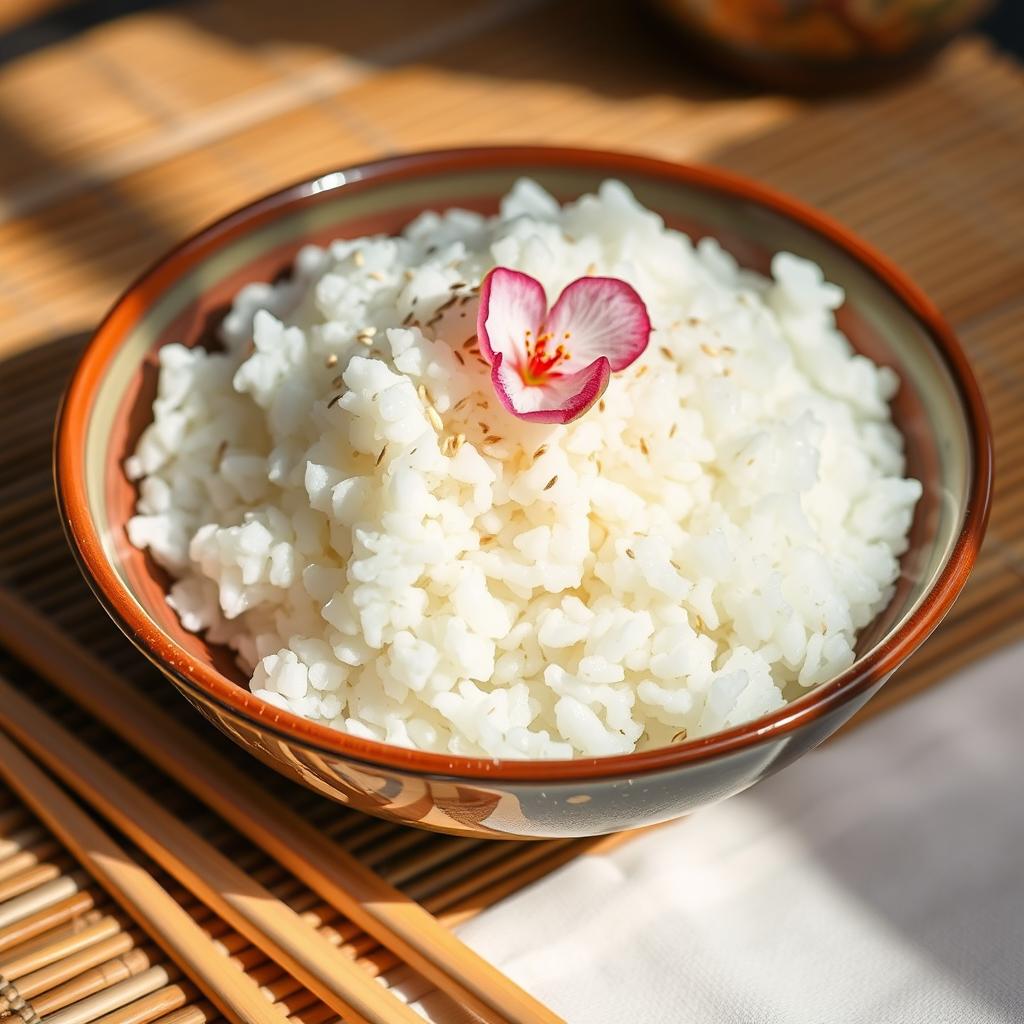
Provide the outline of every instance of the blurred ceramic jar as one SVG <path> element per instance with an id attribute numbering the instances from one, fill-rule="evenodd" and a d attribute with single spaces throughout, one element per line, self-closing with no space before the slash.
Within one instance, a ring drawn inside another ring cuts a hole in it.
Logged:
<path id="1" fill-rule="evenodd" d="M 700 54 L 730 72 L 760 83 L 800 90 L 846 88 L 886 81 L 924 62 L 994 5 L 994 0 L 654 0 L 698 47 Z"/>

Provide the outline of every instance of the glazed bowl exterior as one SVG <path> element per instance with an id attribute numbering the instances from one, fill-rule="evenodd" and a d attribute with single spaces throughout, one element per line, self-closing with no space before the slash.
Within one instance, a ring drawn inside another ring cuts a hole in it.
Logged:
<path id="1" fill-rule="evenodd" d="M 394 158 L 333 172 L 255 202 L 190 238 L 139 278 L 116 303 L 94 335 L 69 386 L 58 425 L 55 462 L 58 496 L 71 546 L 95 592 L 128 637 L 207 718 L 252 754 L 296 781 L 359 810 L 422 827 L 478 837 L 533 838 L 587 836 L 664 821 L 742 791 L 821 742 L 860 708 L 940 621 L 967 579 L 985 528 L 991 483 L 990 435 L 982 401 L 964 355 L 937 311 L 896 269 L 834 222 L 795 201 L 721 171 L 597 151 L 519 147 L 438 152 Z M 298 249 L 305 243 L 396 231 L 423 209 L 457 206 L 494 213 L 501 195 L 522 175 L 532 176 L 561 200 L 573 199 L 610 177 L 621 179 L 668 223 L 698 237 L 712 234 L 746 266 L 765 271 L 773 252 L 784 249 L 815 260 L 847 293 L 838 321 L 859 351 L 895 369 L 903 382 L 892 409 L 907 442 L 908 471 L 925 484 L 895 596 L 860 638 L 857 660 L 845 673 L 769 716 L 714 735 L 631 755 L 563 761 L 497 761 L 412 751 L 347 735 L 270 706 L 252 695 L 229 653 L 184 630 L 164 600 L 170 580 L 146 554 L 130 546 L 124 529 L 137 495 L 122 466 L 151 416 L 159 347 L 172 341 L 215 346 L 217 325 L 240 286 L 286 273 Z"/>

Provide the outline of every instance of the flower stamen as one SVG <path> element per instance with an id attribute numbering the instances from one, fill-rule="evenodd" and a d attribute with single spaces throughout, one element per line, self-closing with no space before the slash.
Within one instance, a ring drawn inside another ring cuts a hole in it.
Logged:
<path id="1" fill-rule="evenodd" d="M 553 338 L 552 333 L 542 328 L 535 341 L 531 340 L 531 332 L 527 330 L 524 345 L 526 360 L 517 367 L 525 384 L 532 386 L 540 386 L 550 380 L 561 376 L 563 371 L 555 369 L 561 364 L 568 362 L 571 358 L 571 354 L 564 344 L 560 344 L 550 353 L 547 345 Z M 569 338 L 568 331 L 564 337 Z"/>

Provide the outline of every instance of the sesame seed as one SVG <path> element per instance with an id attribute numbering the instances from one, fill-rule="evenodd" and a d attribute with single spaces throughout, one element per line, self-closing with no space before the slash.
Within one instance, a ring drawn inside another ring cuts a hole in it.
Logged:
<path id="1" fill-rule="evenodd" d="M 379 271 L 375 270 L 368 272 L 367 277 L 373 280 L 378 281 L 384 281 L 384 275 Z"/>
<path id="2" fill-rule="evenodd" d="M 425 385 L 421 383 L 417 388 L 417 392 L 418 396 L 424 404 L 431 404 L 431 397 Z"/>
<path id="3" fill-rule="evenodd" d="M 338 362 L 338 355 L 333 353 L 328 355 L 326 359 L 326 368 L 333 368 Z"/>
<path id="4" fill-rule="evenodd" d="M 641 437 L 639 442 L 639 446 L 642 452 L 645 456 L 649 456 L 649 449 L 645 439 Z"/>
<path id="5" fill-rule="evenodd" d="M 673 423 L 670 428 L 667 436 L 671 439 L 676 435 L 678 427 L 678 423 Z"/>
<path id="6" fill-rule="evenodd" d="M 444 312 L 458 301 L 458 296 L 453 295 L 436 309 L 438 313 Z"/>
<path id="7" fill-rule="evenodd" d="M 365 255 L 361 250 L 357 250 L 353 255 L 353 262 L 356 267 L 362 267 L 365 263 Z"/>
<path id="8" fill-rule="evenodd" d="M 699 326 L 702 322 L 699 318 L 691 316 L 687 318 L 687 322 L 689 326 L 694 327 Z"/>
<path id="9" fill-rule="evenodd" d="M 332 388 L 337 388 L 341 387 L 344 382 L 342 374 L 332 378 L 331 385 Z"/>
<path id="10" fill-rule="evenodd" d="M 330 408 L 334 406 L 341 398 L 343 396 L 340 394 L 336 394 L 338 395 L 333 396 L 329 402 L 327 407 Z"/>
<path id="11" fill-rule="evenodd" d="M 460 299 L 460 305 L 465 305 L 472 301 L 472 294 L 463 295 Z"/>
<path id="12" fill-rule="evenodd" d="M 605 400 L 601 399 L 598 404 L 599 411 L 603 413 L 606 409 L 606 404 Z"/>
<path id="13" fill-rule="evenodd" d="M 626 548 L 625 551 L 626 556 L 632 560 L 635 560 L 636 556 L 634 551 L 630 548 Z"/>
<path id="14" fill-rule="evenodd" d="M 734 347 L 726 345 L 721 347 L 721 351 L 725 354 L 730 355 L 734 355 L 736 351 Z"/>
<path id="15" fill-rule="evenodd" d="M 672 351 L 666 346 L 661 346 L 660 351 L 663 356 L 670 361 L 674 359 Z"/>
<path id="16" fill-rule="evenodd" d="M 536 459 L 543 455 L 547 450 L 547 445 L 540 445 L 533 454 L 533 459 Z"/>
<path id="17" fill-rule="evenodd" d="M 387 444 L 381 450 L 376 459 L 375 465 L 379 466 L 381 463 L 387 450 Z"/>
<path id="18" fill-rule="evenodd" d="M 402 326 L 409 326 L 413 320 L 414 314 L 411 310 L 405 317 L 402 321 Z"/>
<path id="19" fill-rule="evenodd" d="M 673 735 L 671 741 L 672 743 L 686 741 L 688 733 L 686 728 L 683 728 Z"/>
<path id="20" fill-rule="evenodd" d="M 468 286 L 462 281 L 457 281 L 449 285 L 452 291 L 464 289 Z"/>
<path id="21" fill-rule="evenodd" d="M 555 484 L 558 478 L 557 474 L 551 478 L 543 488 L 544 491 L 550 490 Z"/>
<path id="22" fill-rule="evenodd" d="M 456 403 L 454 407 L 455 411 L 459 411 L 465 407 L 471 400 L 471 396 L 465 396 Z"/>
<path id="23" fill-rule="evenodd" d="M 678 572 L 683 572 L 681 567 L 675 560 L 670 560 L 670 565 Z"/>
<path id="24" fill-rule="evenodd" d="M 485 435 L 490 433 L 490 429 L 487 423 L 482 421 L 478 421 L 478 424 L 481 430 Z"/>
<path id="25" fill-rule="evenodd" d="M 465 366 L 465 360 L 462 354 L 458 350 L 454 350 L 455 358 L 459 361 L 460 365 Z"/>
<path id="26" fill-rule="evenodd" d="M 482 443 L 485 445 L 491 445 L 499 443 L 504 439 L 498 435 L 489 435 L 484 438 Z"/>
<path id="27" fill-rule="evenodd" d="M 414 279 L 416 273 L 411 268 L 407 268 L 404 272 L 404 276 L 406 281 L 410 281 Z"/>
<path id="28" fill-rule="evenodd" d="M 649 368 L 646 364 L 641 366 L 638 370 L 636 374 L 636 378 L 638 379 L 644 376 L 648 371 Z"/>
<path id="29" fill-rule="evenodd" d="M 590 263 L 586 269 L 586 274 L 589 276 L 595 275 L 598 269 L 596 263 Z"/>
<path id="30" fill-rule="evenodd" d="M 441 432 L 444 427 L 443 421 L 433 405 L 428 405 L 426 412 L 428 420 L 437 432 Z"/>
<path id="31" fill-rule="evenodd" d="M 703 343 L 700 346 L 702 352 L 709 357 L 716 357 L 720 354 L 720 350 Z"/>

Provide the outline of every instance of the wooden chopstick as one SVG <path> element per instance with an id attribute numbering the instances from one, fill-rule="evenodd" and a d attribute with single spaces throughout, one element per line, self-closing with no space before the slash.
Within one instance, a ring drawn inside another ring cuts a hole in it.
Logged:
<path id="1" fill-rule="evenodd" d="M 219 955 L 203 931 L 148 873 L 132 859 L 27 756 L 7 736 L 0 734 L 0 775 L 102 885 L 168 953 L 234 1024 L 279 1024 L 279 1014 L 246 975 Z"/>
<path id="2" fill-rule="evenodd" d="M 465 945 L 425 909 L 365 867 L 279 799 L 257 788 L 247 776 L 218 752 L 133 689 L 83 647 L 0 586 L 0 640 L 25 663 L 82 706 L 202 800 L 368 934 L 488 1024 L 561 1024 L 561 1019 Z"/>
<path id="3" fill-rule="evenodd" d="M 118 772 L 0 677 L 0 726 L 36 758 L 197 897 L 255 945 L 277 961 L 340 1014 L 366 1024 L 422 1024 L 422 1019 L 395 995 L 375 982 L 361 967 L 343 955 L 303 919 Z"/>

